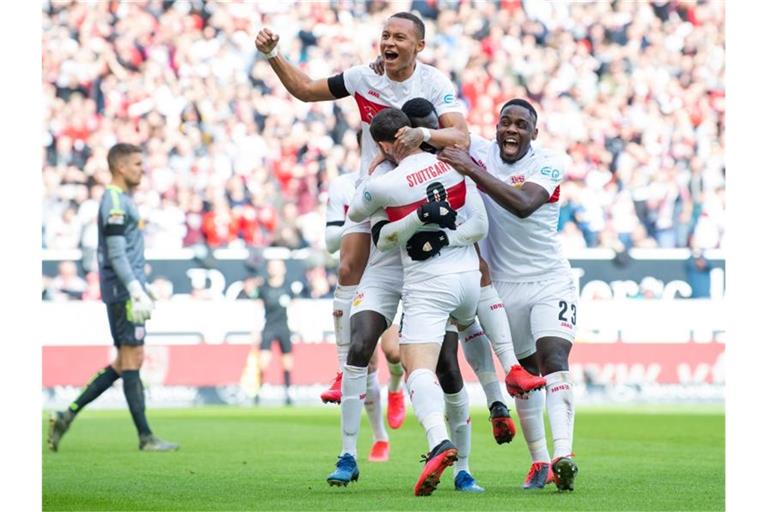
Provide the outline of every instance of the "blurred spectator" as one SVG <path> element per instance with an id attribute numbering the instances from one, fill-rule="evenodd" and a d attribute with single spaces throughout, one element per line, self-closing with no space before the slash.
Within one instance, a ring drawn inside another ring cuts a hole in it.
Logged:
<path id="1" fill-rule="evenodd" d="M 712 268 L 710 263 L 706 258 L 701 251 L 694 250 L 691 256 L 686 262 L 686 273 L 688 282 L 691 287 L 691 298 L 710 298 L 711 278 L 710 272 Z"/>
<path id="2" fill-rule="evenodd" d="M 84 279 L 78 275 L 77 265 L 71 261 L 61 261 L 58 266 L 58 273 L 48 284 L 48 297 L 52 300 L 56 301 L 67 300 L 78 300 L 83 299 L 83 294 L 89 286 Z"/>

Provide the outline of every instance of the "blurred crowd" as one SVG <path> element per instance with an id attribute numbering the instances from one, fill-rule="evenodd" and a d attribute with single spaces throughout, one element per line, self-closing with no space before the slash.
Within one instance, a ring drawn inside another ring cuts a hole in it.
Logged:
<path id="1" fill-rule="evenodd" d="M 399 10 L 416 10 L 427 23 L 427 45 L 419 59 L 444 71 L 455 83 L 472 132 L 492 138 L 499 105 L 516 95 L 531 99 L 539 111 L 539 144 L 566 150 L 573 162 L 561 191 L 560 237 L 567 252 L 581 248 L 688 247 L 703 249 L 724 247 L 725 172 L 724 155 L 724 7 L 721 1 L 623 1 L 580 3 L 515 0 L 485 1 L 446 0 L 281 2 L 205 2 L 201 0 L 72 2 L 43 1 L 43 245 L 52 249 L 80 249 L 91 255 L 97 243 L 96 216 L 99 198 L 110 179 L 105 153 L 115 141 L 138 143 L 145 148 L 146 176 L 135 197 L 145 220 L 147 249 L 259 247 L 276 246 L 322 250 L 325 201 L 329 182 L 341 173 L 358 171 L 359 153 L 355 135 L 361 124 L 354 99 L 311 104 L 294 101 L 256 50 L 252 38 L 266 24 L 280 35 L 280 51 L 316 79 L 374 60 L 383 19 Z"/>

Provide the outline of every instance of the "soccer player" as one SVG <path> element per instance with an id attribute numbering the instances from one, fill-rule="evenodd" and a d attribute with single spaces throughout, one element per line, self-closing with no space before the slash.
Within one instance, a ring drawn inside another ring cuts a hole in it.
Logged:
<path id="1" fill-rule="evenodd" d="M 451 315 L 461 325 L 467 325 L 474 320 L 479 294 L 480 275 L 476 250 L 466 245 L 433 248 L 427 243 L 422 243 L 420 235 L 434 231 L 434 224 L 456 230 L 454 235 L 469 243 L 480 240 L 488 229 L 482 202 L 474 186 L 447 165 L 442 165 L 434 155 L 416 148 L 400 154 L 395 147 L 395 133 L 411 124 L 408 118 L 400 109 L 391 108 L 378 113 L 372 120 L 371 135 L 387 157 L 399 164 L 395 169 L 366 181 L 359 187 L 349 211 L 350 219 L 355 220 L 376 214 L 372 221 L 372 235 L 378 248 L 384 251 L 406 246 L 399 251 L 403 267 L 403 313 L 400 342 L 401 357 L 408 371 L 407 384 L 414 410 L 427 435 L 429 452 L 425 457 L 425 466 L 414 488 L 414 495 L 430 495 L 436 487 L 443 471 L 457 460 L 458 450 L 449 438 L 444 418 L 446 410 L 436 372 L 447 323 Z M 345 371 L 354 367 L 350 363 L 355 352 L 351 351 Z M 387 220 L 378 220 L 379 214 L 384 214 Z"/>
<path id="2" fill-rule="evenodd" d="M 286 281 L 286 264 L 281 260 L 269 260 L 266 265 L 267 279 L 257 290 L 257 297 L 263 301 L 265 319 L 261 338 L 259 358 L 259 371 L 262 377 L 260 380 L 263 384 L 263 376 L 271 361 L 272 354 L 271 349 L 274 342 L 278 342 L 282 356 L 281 360 L 285 393 L 285 405 L 292 405 L 292 399 L 290 395 L 291 371 L 293 366 L 291 332 L 288 325 L 287 309 L 295 295 Z M 258 395 L 254 398 L 257 403 L 259 399 Z"/>
<path id="3" fill-rule="evenodd" d="M 118 353 L 113 362 L 97 372 L 79 396 L 66 410 L 53 413 L 49 422 L 48 447 L 56 452 L 62 437 L 80 411 L 113 385 L 122 376 L 124 394 L 139 437 L 139 449 L 143 451 L 170 451 L 179 449 L 179 444 L 164 441 L 155 436 L 148 425 L 145 413 L 144 388 L 139 374 L 144 356 L 145 323 L 151 316 L 154 305 L 146 290 L 144 248 L 141 217 L 131 195 L 141 182 L 143 171 L 142 148 L 131 144 L 117 143 L 108 151 L 107 161 L 113 179 L 101 199 L 98 215 L 98 256 L 101 296 L 106 305 L 111 334 Z"/>
<path id="4" fill-rule="evenodd" d="M 331 182 L 328 191 L 328 202 L 326 214 L 326 229 L 325 233 L 326 249 L 332 253 L 339 249 L 347 218 L 346 214 L 355 191 L 356 174 L 349 173 L 339 176 Z M 366 391 L 364 404 L 374 436 L 374 442 L 367 460 L 374 462 L 383 462 L 389 460 L 389 438 L 385 429 L 381 412 L 380 391 L 377 368 L 378 360 L 375 351 L 368 366 Z M 402 425 L 405 415 L 404 401 L 401 386 L 403 370 L 399 360 L 399 349 L 397 345 L 397 332 L 391 328 L 381 335 L 382 347 L 390 369 L 387 417 L 390 428 L 397 429 Z M 330 390 L 325 391 L 322 396 L 325 401 L 341 402 L 341 390 L 339 385 L 338 396 L 329 397 Z M 339 357 L 339 367 L 342 371 L 347 360 Z M 341 381 L 341 370 L 338 374 Z"/>
<path id="5" fill-rule="evenodd" d="M 279 54 L 277 47 L 279 35 L 264 27 L 257 35 L 255 44 L 290 94 L 305 102 L 327 101 L 353 96 L 358 106 L 362 123 L 361 164 L 360 175 L 367 173 L 370 164 L 379 152 L 370 134 L 370 121 L 376 113 L 388 107 L 400 107 L 408 98 L 423 96 L 436 106 L 441 128 L 437 130 L 406 128 L 400 133 L 394 149 L 400 153 L 417 147 L 428 139 L 436 147 L 455 145 L 468 148 L 469 136 L 461 106 L 456 101 L 455 90 L 449 79 L 435 68 L 417 61 L 416 57 L 425 47 L 425 27 L 421 19 L 411 13 L 399 12 L 387 18 L 382 30 L 379 47 L 384 66 L 384 75 L 380 76 L 367 65 L 354 66 L 337 75 L 323 79 L 313 79 Z M 346 360 L 350 342 L 350 307 L 364 270 L 370 266 L 369 275 L 377 274 L 386 283 L 387 259 L 371 266 L 368 261 L 370 250 L 370 225 L 366 222 L 346 226 L 340 249 L 339 282 L 334 293 L 334 312 L 338 324 L 337 349 L 340 360 Z M 330 390 L 336 397 L 342 381 L 337 377 Z"/>
<path id="6" fill-rule="evenodd" d="M 556 236 L 559 211 L 559 187 L 564 177 L 567 163 L 565 156 L 543 148 L 534 148 L 530 143 L 537 138 L 537 111 L 525 99 L 512 99 L 502 106 L 497 126 L 495 141 L 473 141 L 471 153 L 458 148 L 446 148 L 437 157 L 477 183 L 489 214 L 489 233 L 482 251 L 490 268 L 492 280 L 502 299 L 508 316 L 517 357 L 528 372 L 542 374 L 546 381 L 546 391 L 533 391 L 525 398 L 516 398 L 517 410 L 533 463 L 524 483 L 524 488 L 541 488 L 547 483 L 550 467 L 558 490 L 572 490 L 578 469 L 572 451 L 575 408 L 568 358 L 575 335 L 577 293 L 568 261 L 563 254 Z M 554 442 L 552 462 L 547 451 L 543 414 L 546 405 Z"/>

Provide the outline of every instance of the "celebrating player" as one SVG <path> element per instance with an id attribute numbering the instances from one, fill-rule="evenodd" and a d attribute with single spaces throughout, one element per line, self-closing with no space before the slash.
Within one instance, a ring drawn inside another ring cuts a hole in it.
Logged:
<path id="1" fill-rule="evenodd" d="M 347 218 L 346 214 L 355 191 L 356 174 L 349 173 L 337 177 L 331 183 L 328 190 L 328 204 L 326 216 L 326 247 L 329 252 L 336 252 L 339 248 Z M 378 360 L 375 351 L 368 366 L 367 381 L 365 396 L 365 406 L 374 436 L 375 441 L 368 456 L 368 461 L 381 462 L 389 460 L 389 440 L 384 425 L 381 412 L 380 393 L 377 368 Z M 399 356 L 399 348 L 397 344 L 397 331 L 391 328 L 381 334 L 381 342 L 390 370 L 387 417 L 390 428 L 397 429 L 402 425 L 405 417 L 405 409 L 401 384 L 403 371 Z M 326 401 L 341 402 L 341 390 L 339 386 L 337 396 Z M 344 359 L 339 358 L 339 367 L 342 371 L 346 363 L 346 353 Z M 327 398 L 331 391 L 327 389 L 322 395 Z M 341 370 L 338 375 L 341 381 Z"/>
<path id="2" fill-rule="evenodd" d="M 430 224 L 456 230 L 455 236 L 470 243 L 483 237 L 488 229 L 483 206 L 475 188 L 447 165 L 442 165 L 435 156 L 418 148 L 399 154 L 395 147 L 395 133 L 410 124 L 408 117 L 398 109 L 387 109 L 377 114 L 372 121 L 371 134 L 384 153 L 399 164 L 395 169 L 366 181 L 358 190 L 349 211 L 352 220 L 383 213 L 387 220 L 372 219 L 372 235 L 378 248 L 385 251 L 399 247 L 403 268 L 403 313 L 400 342 L 401 356 L 408 371 L 407 384 L 414 410 L 426 432 L 430 451 L 425 457 L 425 466 L 414 488 L 415 495 L 430 495 L 436 487 L 443 471 L 457 459 L 457 448 L 449 439 L 444 419 L 445 407 L 436 373 L 440 350 L 449 316 L 453 316 L 461 326 L 474 320 L 479 294 L 480 277 L 475 249 L 466 245 L 452 247 L 442 241 L 447 236 Z M 434 233 L 442 233 L 438 242 L 429 243 Z"/>
<path id="3" fill-rule="evenodd" d="M 555 236 L 559 210 L 559 186 L 565 175 L 566 157 L 550 150 L 530 146 L 537 136 L 537 111 L 524 99 L 513 99 L 504 104 L 500 112 L 495 141 L 473 140 L 471 155 L 460 148 L 446 148 L 437 157 L 473 180 L 480 188 L 490 219 L 489 233 L 483 252 L 490 269 L 492 280 L 502 299 L 508 316 L 517 356 L 524 367 L 534 374 L 542 374 L 546 381 L 546 391 L 533 391 L 525 398 L 516 398 L 517 410 L 533 463 L 524 483 L 524 488 L 541 488 L 547 483 L 550 466 L 543 419 L 545 402 L 554 441 L 554 450 L 551 468 L 558 490 L 572 490 L 578 469 L 572 451 L 575 408 L 568 358 L 575 335 L 577 296 L 569 265 Z"/>
<path id="4" fill-rule="evenodd" d="M 119 143 L 109 149 L 107 158 L 112 180 L 101 200 L 98 215 L 98 255 L 101 296 L 106 305 L 111 334 L 118 354 L 113 362 L 97 372 L 79 396 L 65 411 L 55 412 L 49 420 L 48 447 L 56 452 L 62 437 L 80 411 L 104 392 L 122 376 L 124 394 L 139 437 L 139 449 L 143 451 L 171 451 L 179 448 L 178 444 L 161 440 L 152 433 L 145 415 L 144 388 L 139 374 L 144 356 L 145 321 L 149 319 L 154 306 L 145 289 L 145 276 L 144 241 L 140 215 L 131 195 L 141 182 L 143 171 L 143 161 L 140 147 L 131 144 Z"/>
<path id="5" fill-rule="evenodd" d="M 435 105 L 442 128 L 435 130 L 406 128 L 398 135 L 394 150 L 400 153 L 417 147 L 427 139 L 436 147 L 455 145 L 466 148 L 469 144 L 469 136 L 462 110 L 455 100 L 455 90 L 449 79 L 433 67 L 417 62 L 416 57 L 425 47 L 425 25 L 416 15 L 400 11 L 387 19 L 382 30 L 379 47 L 385 73 L 381 76 L 366 65 L 355 66 L 333 77 L 314 80 L 279 54 L 277 47 L 279 36 L 266 27 L 259 31 L 255 41 L 256 47 L 268 61 L 273 70 L 291 95 L 305 102 L 333 100 L 354 96 L 362 121 L 361 163 L 360 174 L 365 174 L 379 151 L 371 137 L 369 125 L 374 115 L 381 110 L 391 106 L 400 107 L 409 97 L 423 96 Z M 368 221 L 346 225 L 340 248 L 339 282 L 334 293 L 334 313 L 337 326 L 337 349 L 340 361 L 346 361 L 350 340 L 350 308 L 357 286 L 368 263 L 370 248 L 370 226 Z M 386 282 L 386 260 L 375 265 L 380 271 L 371 269 L 369 273 L 379 273 Z M 331 388 L 328 397 L 336 397 L 341 383 L 337 376 Z"/>
<path id="6" fill-rule="evenodd" d="M 510 394 L 517 395 L 544 387 L 546 383 L 541 377 L 531 375 L 521 367 L 514 354 L 514 349 L 506 313 L 496 291 L 491 282 L 487 266 L 484 260 L 480 257 L 481 283 L 481 293 L 477 313 L 480 323 L 476 322 L 459 333 L 459 338 L 466 358 L 482 385 L 490 413 L 494 437 L 499 444 L 510 442 L 515 434 L 515 426 L 504 401 L 489 348 L 493 347 L 507 375 L 506 382 Z M 414 126 L 436 127 L 438 122 L 437 114 L 432 104 L 424 98 L 414 98 L 405 103 L 402 108 Z M 435 153 L 437 149 L 424 142 L 420 147 L 425 151 Z"/>

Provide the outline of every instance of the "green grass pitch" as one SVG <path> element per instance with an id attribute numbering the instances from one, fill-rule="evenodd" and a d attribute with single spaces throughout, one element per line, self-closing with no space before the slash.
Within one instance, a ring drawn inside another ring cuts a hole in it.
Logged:
<path id="1" fill-rule="evenodd" d="M 725 419 L 722 406 L 613 409 L 583 407 L 577 410 L 574 445 L 580 470 L 574 493 L 558 493 L 553 484 L 540 491 L 523 491 L 520 486 L 530 462 L 518 424 L 518 434 L 511 444 L 496 445 L 492 438 L 486 410 L 473 409 L 473 441 L 470 470 L 486 491 L 483 495 L 460 494 L 453 490 L 452 471 L 449 467 L 432 497 L 414 497 L 411 490 L 420 471 L 419 455 L 427 450 L 424 435 L 410 408 L 403 428 L 390 432 L 391 458 L 388 463 L 367 463 L 370 433 L 365 416 L 358 446 L 360 480 L 345 488 L 329 487 L 324 479 L 334 466 L 340 445 L 338 407 L 265 409 L 229 408 L 200 408 L 181 410 L 150 410 L 148 414 L 153 429 L 159 436 L 182 443 L 179 453 L 140 453 L 128 411 L 84 411 L 64 437 L 58 453 L 50 453 L 45 446 L 46 417 L 43 430 L 43 510 L 465 510 L 551 510 L 555 511 L 596 510 L 725 510 Z"/>

